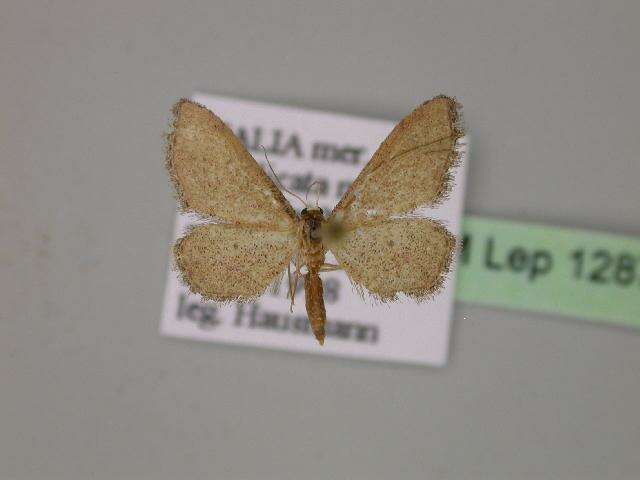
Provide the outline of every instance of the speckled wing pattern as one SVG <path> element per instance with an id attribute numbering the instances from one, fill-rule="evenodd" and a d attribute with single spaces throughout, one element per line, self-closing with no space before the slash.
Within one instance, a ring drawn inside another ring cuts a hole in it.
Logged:
<path id="1" fill-rule="evenodd" d="M 442 282 L 444 273 L 448 271 L 455 242 L 454 237 L 438 222 L 424 218 L 399 218 L 373 222 L 346 232 L 343 238 L 333 248 L 334 255 L 354 283 L 365 288 L 377 298 L 383 301 L 394 301 L 399 292 L 418 299 L 435 292 Z"/>
<path id="2" fill-rule="evenodd" d="M 382 301 L 396 300 L 399 292 L 418 299 L 428 297 L 440 288 L 449 269 L 455 245 L 454 236 L 435 220 L 407 216 L 419 207 L 436 205 L 444 199 L 450 188 L 451 171 L 460 158 L 456 142 L 463 136 L 458 103 L 453 99 L 441 95 L 423 104 L 402 120 L 387 137 L 337 205 L 328 219 L 329 228 L 338 234 L 328 236 L 327 245 L 352 281 Z"/>
<path id="3" fill-rule="evenodd" d="M 179 200 L 184 210 L 229 223 L 266 225 L 284 229 L 290 228 L 295 222 L 295 212 L 283 195 L 230 129 L 215 115 L 205 107 L 194 102 L 182 99 L 174 107 L 173 131 L 168 136 L 167 166 L 177 191 Z"/>
<path id="4" fill-rule="evenodd" d="M 183 210 L 195 213 L 213 223 L 197 226 L 176 242 L 174 252 L 176 264 L 184 281 L 193 292 L 201 294 L 204 298 L 218 301 L 251 300 L 262 294 L 270 284 L 276 280 L 289 263 L 295 248 L 296 213 L 280 191 L 229 128 L 216 116 L 203 106 L 188 100 L 181 100 L 174 106 L 174 119 L 167 147 L 167 167 L 176 189 Z"/>
<path id="5" fill-rule="evenodd" d="M 193 228 L 187 235 L 176 242 L 174 252 L 176 263 L 182 274 L 183 279 L 190 287 L 192 291 L 212 300 L 224 302 L 231 301 L 249 301 L 262 294 L 271 283 L 280 276 L 289 263 L 296 244 L 294 236 L 283 234 L 283 232 L 258 229 L 246 226 L 218 224 L 205 224 Z"/>

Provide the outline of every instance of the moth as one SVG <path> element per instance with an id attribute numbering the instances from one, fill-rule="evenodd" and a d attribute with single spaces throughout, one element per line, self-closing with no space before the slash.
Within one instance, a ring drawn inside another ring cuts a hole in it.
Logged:
<path id="1" fill-rule="evenodd" d="M 183 282 L 205 299 L 220 302 L 253 301 L 286 272 L 292 308 L 298 281 L 302 278 L 309 324 L 318 342 L 324 344 L 326 315 L 321 272 L 343 270 L 356 288 L 383 302 L 399 300 L 401 294 L 419 300 L 430 298 L 439 290 L 450 267 L 456 242 L 454 236 L 438 221 L 414 215 L 418 208 L 440 204 L 451 188 L 452 170 L 460 160 L 459 140 L 463 135 L 459 105 L 453 98 L 438 96 L 419 106 L 399 123 L 386 138 L 331 212 L 327 216 L 320 207 L 303 200 L 305 206 L 298 215 L 283 193 L 223 121 L 202 105 L 183 98 L 174 106 L 172 128 L 167 140 L 167 166 L 183 211 L 195 213 L 207 221 L 190 229 L 173 247 L 175 263 Z M 325 263 L 326 251 L 332 252 L 338 264 Z"/>

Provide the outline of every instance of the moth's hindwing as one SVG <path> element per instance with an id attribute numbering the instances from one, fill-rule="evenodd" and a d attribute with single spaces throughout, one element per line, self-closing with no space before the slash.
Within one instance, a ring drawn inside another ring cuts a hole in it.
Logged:
<path id="1" fill-rule="evenodd" d="M 383 301 L 392 301 L 397 299 L 397 294 L 402 293 L 417 299 L 428 297 L 436 292 L 441 286 L 450 267 L 455 245 L 455 239 L 444 226 L 434 220 L 423 218 L 401 218 L 378 222 L 345 231 L 339 237 L 329 241 L 329 248 L 334 254 L 340 265 L 355 284 L 364 288 L 375 297 Z"/>
<path id="2" fill-rule="evenodd" d="M 217 301 L 248 301 L 262 295 L 269 285 L 278 279 L 290 261 L 296 246 L 296 239 L 294 234 L 288 231 L 276 231 L 224 224 L 206 224 L 194 227 L 187 235 L 177 241 L 174 247 L 175 260 L 185 282 L 193 292 L 201 294 L 204 298 Z"/>

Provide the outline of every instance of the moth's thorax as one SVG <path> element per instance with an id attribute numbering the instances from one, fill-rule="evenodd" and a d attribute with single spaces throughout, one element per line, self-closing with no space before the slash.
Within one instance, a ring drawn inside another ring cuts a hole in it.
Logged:
<path id="1" fill-rule="evenodd" d="M 317 207 L 310 207 L 302 210 L 300 217 L 299 241 L 301 250 L 306 264 L 310 270 L 323 264 L 326 250 L 323 244 L 322 237 L 322 226 L 325 220 L 322 210 Z"/>

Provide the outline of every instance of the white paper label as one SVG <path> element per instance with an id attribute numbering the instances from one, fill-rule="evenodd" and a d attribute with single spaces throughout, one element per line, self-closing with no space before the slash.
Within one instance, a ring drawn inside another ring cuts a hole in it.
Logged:
<path id="1" fill-rule="evenodd" d="M 203 301 L 180 282 L 175 272 L 169 267 L 161 329 L 163 335 L 198 340 L 373 360 L 401 362 L 440 366 L 447 362 L 450 324 L 454 299 L 455 267 L 448 276 L 443 289 L 432 300 L 418 304 L 410 300 L 392 304 L 379 304 L 368 298 L 363 300 L 353 288 L 344 272 L 322 273 L 327 314 L 327 336 L 324 346 L 319 345 L 310 331 L 304 305 L 304 291 L 298 291 L 294 311 L 290 314 L 285 275 L 280 286 L 268 291 L 256 303 L 223 305 Z M 304 196 L 312 181 L 319 181 L 320 205 L 327 215 L 394 126 L 394 122 L 309 110 L 201 94 L 195 94 L 192 99 L 213 111 L 233 129 L 261 165 L 266 166 L 261 145 L 265 146 L 271 164 L 286 188 Z M 466 154 L 461 165 L 455 170 L 454 189 L 444 204 L 433 210 L 425 209 L 425 215 L 442 220 L 455 235 L 459 234 L 463 207 Z M 177 213 L 175 238 L 182 236 L 187 226 L 194 222 L 193 216 Z M 300 210 L 299 202 L 285 194 L 296 210 Z M 328 253 L 326 262 L 335 263 L 334 257 Z"/>

